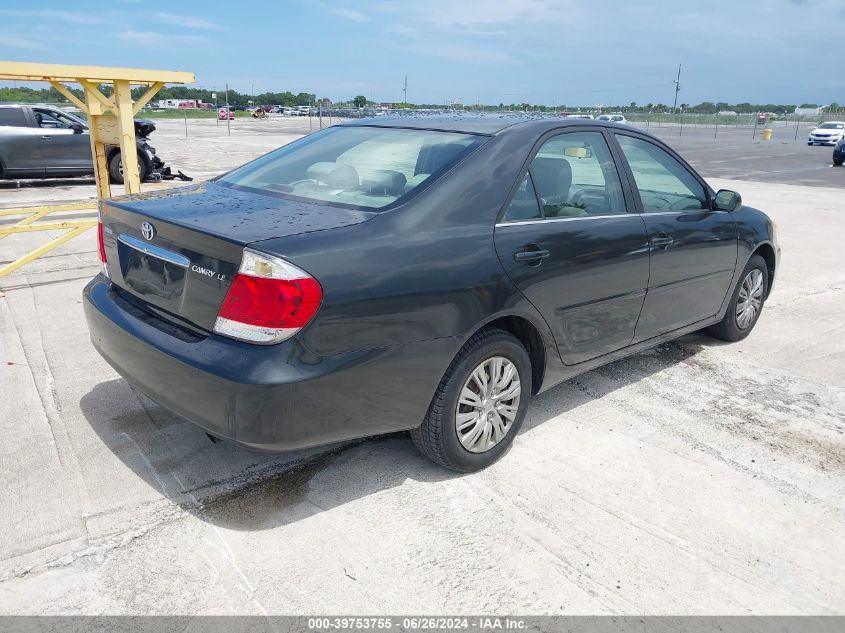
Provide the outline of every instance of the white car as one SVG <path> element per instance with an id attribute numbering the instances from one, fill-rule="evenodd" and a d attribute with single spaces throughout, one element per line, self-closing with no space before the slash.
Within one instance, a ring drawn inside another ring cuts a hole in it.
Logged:
<path id="1" fill-rule="evenodd" d="M 573 118 L 590 119 L 594 119 L 593 115 L 585 113 L 570 113 L 565 115 L 565 118 Z"/>
<path id="2" fill-rule="evenodd" d="M 822 123 L 810 133 L 807 144 L 812 145 L 818 144 L 825 145 L 834 145 L 840 140 L 845 138 L 845 122 L 841 121 L 829 121 Z"/>
<path id="3" fill-rule="evenodd" d="M 604 114 L 597 117 L 597 120 L 604 121 L 622 124 L 626 124 L 627 122 L 626 118 L 620 114 Z"/>

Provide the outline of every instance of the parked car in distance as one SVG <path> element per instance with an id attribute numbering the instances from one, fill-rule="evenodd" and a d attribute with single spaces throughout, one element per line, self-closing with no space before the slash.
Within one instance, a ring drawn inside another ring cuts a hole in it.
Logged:
<path id="1" fill-rule="evenodd" d="M 841 166 L 845 160 L 845 138 L 838 141 L 834 147 L 832 159 L 834 166 Z"/>
<path id="2" fill-rule="evenodd" d="M 135 388 L 212 435 L 256 449 L 281 452 L 407 429 L 421 453 L 446 468 L 467 472 L 490 465 L 506 451 L 521 426 L 532 396 L 582 372 L 702 328 L 725 341 L 738 341 L 752 332 L 772 288 L 780 256 L 773 223 L 763 212 L 745 205 L 736 191 L 714 191 L 678 154 L 652 135 L 606 122 L 529 117 L 453 116 L 364 118 L 309 135 L 206 183 L 104 201 L 100 208 L 99 249 L 103 270 L 85 288 L 83 302 L 92 342 L 101 355 Z"/>
<path id="3" fill-rule="evenodd" d="M 766 113 L 758 113 L 756 117 L 756 123 L 758 126 L 765 125 L 768 123 L 769 119 L 769 115 Z"/>
<path id="4" fill-rule="evenodd" d="M 565 118 L 583 119 L 587 119 L 594 120 L 594 116 L 591 114 L 583 113 L 569 113 L 565 114 Z"/>
<path id="5" fill-rule="evenodd" d="M 623 115 L 619 114 L 604 114 L 597 117 L 597 120 L 604 121 L 621 124 L 627 124 L 627 119 Z"/>
<path id="6" fill-rule="evenodd" d="M 54 106 L 22 104 L 0 104 L 0 179 L 15 179 L 73 177 L 87 176 L 94 173 L 89 129 L 85 120 Z M 155 150 L 148 142 L 149 135 L 156 129 L 154 122 L 147 120 L 135 120 L 135 127 L 139 174 L 142 181 L 155 170 L 163 167 L 163 162 L 155 155 Z M 106 146 L 106 156 L 111 182 L 123 183 L 122 166 L 119 146 Z"/>
<path id="7" fill-rule="evenodd" d="M 845 137 L 845 122 L 841 121 L 830 121 L 822 123 L 818 126 L 810 133 L 807 144 L 812 145 L 818 144 L 823 145 L 834 145 L 840 140 Z"/>

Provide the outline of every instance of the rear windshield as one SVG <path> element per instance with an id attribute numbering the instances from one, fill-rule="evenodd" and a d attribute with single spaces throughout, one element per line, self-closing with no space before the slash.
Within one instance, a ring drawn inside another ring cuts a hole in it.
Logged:
<path id="1" fill-rule="evenodd" d="M 362 127 L 334 127 L 314 134 L 270 153 L 219 178 L 217 183 L 269 194 L 309 201 L 323 202 L 356 208 L 383 209 L 410 196 L 415 189 L 444 172 L 485 141 L 487 137 L 469 134 L 394 128 Z"/>
<path id="2" fill-rule="evenodd" d="M 819 126 L 820 129 L 843 129 L 844 126 L 845 128 L 845 124 L 841 123 L 824 123 Z"/>

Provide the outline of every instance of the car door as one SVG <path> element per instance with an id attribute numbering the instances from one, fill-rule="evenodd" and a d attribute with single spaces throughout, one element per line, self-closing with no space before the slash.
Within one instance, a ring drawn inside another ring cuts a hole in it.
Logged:
<path id="1" fill-rule="evenodd" d="M 633 212 L 632 200 L 624 188 L 608 142 L 601 130 L 579 127 L 579 131 L 560 131 L 544 138 L 521 177 L 495 229 L 495 246 L 503 267 L 519 289 L 543 315 L 554 335 L 563 363 L 573 365 L 619 349 L 631 343 L 646 291 L 649 271 L 647 235 L 642 217 Z"/>
<path id="2" fill-rule="evenodd" d="M 93 171 L 93 162 L 91 153 L 90 138 L 88 131 L 78 132 L 70 127 L 77 121 L 53 109 L 33 107 L 32 112 L 40 131 L 41 147 L 44 164 L 47 174 L 68 175 Z"/>
<path id="3" fill-rule="evenodd" d="M 39 177 L 44 175 L 44 171 L 41 151 L 39 130 L 34 127 L 28 116 L 27 110 L 22 107 L 1 107 L 0 112 L 0 165 L 7 177 Z"/>
<path id="4" fill-rule="evenodd" d="M 718 312 L 729 289 L 737 259 L 737 236 L 735 222 L 731 212 L 711 210 L 711 192 L 704 182 L 674 154 L 650 139 L 626 132 L 616 132 L 615 137 L 618 143 L 637 196 L 637 202 L 648 231 L 651 258 L 648 291 L 636 331 L 635 341 L 644 340 L 712 317 Z"/>

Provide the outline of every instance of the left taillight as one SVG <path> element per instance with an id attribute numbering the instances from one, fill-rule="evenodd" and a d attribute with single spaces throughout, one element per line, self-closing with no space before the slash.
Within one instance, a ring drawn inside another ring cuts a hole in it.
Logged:
<path id="1" fill-rule="evenodd" d="M 98 210 L 98 224 L 97 228 L 98 238 L 98 245 L 99 255 L 104 275 L 109 278 L 107 259 L 105 250 L 102 217 L 102 212 Z"/>
<path id="2" fill-rule="evenodd" d="M 283 259 L 248 249 L 244 249 L 242 262 L 221 306 L 213 329 L 215 333 L 247 342 L 265 344 L 279 343 L 291 337 L 311 321 L 322 303 L 322 289 L 319 283 L 308 273 Z"/>

